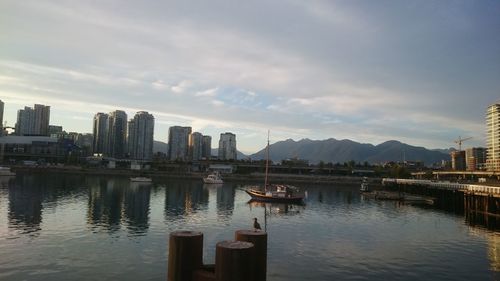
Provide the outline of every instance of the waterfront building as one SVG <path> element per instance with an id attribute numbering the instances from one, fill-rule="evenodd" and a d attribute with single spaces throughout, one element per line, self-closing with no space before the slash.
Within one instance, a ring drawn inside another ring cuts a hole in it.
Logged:
<path id="1" fill-rule="evenodd" d="M 469 148 L 465 150 L 466 158 L 466 167 L 468 171 L 470 171 L 483 170 L 486 160 L 486 149 L 481 147 L 472 147 L 474 148 Z"/>
<path id="2" fill-rule="evenodd" d="M 133 119 L 130 120 L 128 124 L 128 136 L 127 140 L 128 144 L 128 151 L 130 159 L 145 160 L 149 161 L 152 160 L 153 154 L 154 130 L 154 119 L 153 115 L 148 113 L 149 112 L 141 111 L 137 112 Z"/>
<path id="3" fill-rule="evenodd" d="M 45 105 L 35 104 L 34 108 L 28 107 L 18 110 L 17 121 L 15 127 L 15 134 L 21 136 L 29 135 L 34 136 L 49 136 L 50 107 Z"/>
<path id="4" fill-rule="evenodd" d="M 464 171 L 466 167 L 466 164 L 465 151 L 461 150 L 459 151 L 452 151 L 451 154 L 451 158 L 452 170 L 459 171 Z"/>
<path id="5" fill-rule="evenodd" d="M 191 133 L 191 127 L 174 126 L 169 128 L 168 145 L 168 156 L 169 160 L 174 160 L 187 161 L 189 157 L 189 136 Z"/>
<path id="6" fill-rule="evenodd" d="M 107 151 L 104 153 L 108 156 L 116 158 L 124 158 L 127 148 L 126 149 L 127 126 L 127 114 L 123 111 L 117 110 L 110 113 L 108 117 L 108 134 Z"/>
<path id="7" fill-rule="evenodd" d="M 203 136 L 201 133 L 197 132 L 193 132 L 189 137 L 189 149 L 190 159 L 194 161 L 197 161 L 202 159 L 203 144 Z"/>
<path id="8" fill-rule="evenodd" d="M 500 171 L 500 103 L 490 105 L 487 109 L 486 115 L 487 133 L 487 157 L 486 166 L 489 171 Z"/>
<path id="9" fill-rule="evenodd" d="M 93 136 L 94 136 L 93 140 L 92 149 L 94 154 L 103 154 L 107 151 L 108 135 L 107 137 L 108 131 L 108 114 L 99 112 L 94 116 L 93 129 Z"/>
<path id="10" fill-rule="evenodd" d="M 236 143 L 236 135 L 232 133 L 228 132 L 224 133 L 221 133 L 219 143 L 218 154 L 218 158 L 221 160 L 237 160 Z"/>
<path id="11" fill-rule="evenodd" d="M 211 143 L 212 139 L 211 136 L 203 136 L 202 145 L 202 158 L 209 159 L 210 159 L 212 154 L 211 151 L 212 150 Z"/>
<path id="12" fill-rule="evenodd" d="M 45 136 L 16 136 L 10 135 L 6 136 L 0 137 L 0 162 L 4 162 L 31 161 L 41 163 L 59 163 L 64 162 L 68 153 L 72 148 L 70 144 L 62 139 L 58 139 Z"/>

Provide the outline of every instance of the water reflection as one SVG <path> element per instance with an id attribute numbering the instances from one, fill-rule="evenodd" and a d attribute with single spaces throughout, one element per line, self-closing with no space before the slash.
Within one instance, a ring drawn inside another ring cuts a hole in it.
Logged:
<path id="1" fill-rule="evenodd" d="M 9 186 L 9 210 L 8 214 L 9 222 L 9 227 L 15 228 L 25 233 L 31 233 L 39 231 L 42 218 L 43 185 L 35 184 L 34 177 L 20 177 L 19 181 Z"/>
<path id="2" fill-rule="evenodd" d="M 165 194 L 165 218 L 168 222 L 169 219 L 180 219 L 181 216 L 193 214 L 202 209 L 207 209 L 208 205 L 208 190 L 204 189 L 201 183 L 189 181 L 180 181 L 176 182 L 171 182 L 167 183 Z"/>
<path id="3" fill-rule="evenodd" d="M 151 184 L 131 183 L 131 187 L 125 190 L 124 213 L 126 220 L 129 226 L 129 230 L 136 234 L 141 234 L 146 232 L 149 227 L 150 198 L 150 192 Z"/>
<path id="4" fill-rule="evenodd" d="M 150 197 L 150 184 L 144 184 L 130 183 L 128 179 L 124 178 L 113 178 L 109 179 L 97 178 L 88 182 L 89 186 L 88 193 L 88 205 L 87 220 L 89 224 L 96 228 L 102 228 L 112 233 L 118 231 L 121 227 L 122 221 L 127 224 L 127 228 L 131 234 L 142 234 L 146 232 L 149 227 Z"/>
<path id="5" fill-rule="evenodd" d="M 226 218 L 232 216 L 234 208 L 235 194 L 235 190 L 233 186 L 228 184 L 224 184 L 226 185 L 219 186 L 217 189 L 217 194 L 216 192 L 217 200 L 216 198 L 217 208 L 217 216 L 222 217 Z"/>

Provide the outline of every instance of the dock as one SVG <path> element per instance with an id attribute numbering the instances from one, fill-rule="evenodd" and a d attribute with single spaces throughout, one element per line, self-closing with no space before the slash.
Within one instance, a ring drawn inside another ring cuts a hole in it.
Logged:
<path id="1" fill-rule="evenodd" d="M 442 209 L 464 215 L 470 219 L 483 221 L 485 225 L 500 225 L 500 186 L 496 186 L 475 184 L 467 184 L 454 182 L 429 180 L 384 178 L 381 183 L 391 191 L 403 192 L 408 193 L 436 198 L 434 205 Z"/>

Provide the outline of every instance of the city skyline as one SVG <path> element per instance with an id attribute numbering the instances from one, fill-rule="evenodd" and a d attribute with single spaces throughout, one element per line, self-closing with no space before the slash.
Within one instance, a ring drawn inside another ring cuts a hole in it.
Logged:
<path id="1" fill-rule="evenodd" d="M 94 113 L 121 109 L 130 116 L 139 111 L 147 111 L 155 116 L 155 140 L 167 142 L 169 126 L 186 126 L 215 137 L 221 132 L 230 131 L 238 135 L 238 151 L 253 153 L 265 146 L 267 129 L 271 129 L 271 142 L 288 139 L 346 139 L 375 144 L 392 139 L 433 149 L 455 147 L 454 141 L 459 137 L 473 137 L 465 146 L 486 146 L 485 112 L 488 106 L 499 101 L 500 81 L 496 78 L 500 72 L 500 35 L 495 31 L 500 29 L 500 3 L 484 1 L 471 3 L 453 2 L 386 3 L 309 1 L 305 3 L 293 1 L 245 3 L 245 9 L 235 3 L 159 3 L 107 2 L 96 6 L 85 3 L 28 2 L 2 1 L 0 12 L 5 23 L 0 26 L 2 48 L 0 52 L 0 99 L 5 103 L 4 120 L 14 127 L 17 110 L 29 104 L 46 104 L 51 106 L 51 125 L 62 125 L 66 131 L 91 132 Z"/>

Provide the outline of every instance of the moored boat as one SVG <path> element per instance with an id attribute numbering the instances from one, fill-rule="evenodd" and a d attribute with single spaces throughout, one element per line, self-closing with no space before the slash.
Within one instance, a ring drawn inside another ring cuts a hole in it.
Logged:
<path id="1" fill-rule="evenodd" d="M 303 203 L 304 196 L 298 192 L 298 188 L 293 186 L 280 184 L 278 185 L 271 185 L 267 186 L 266 190 L 262 191 L 255 188 L 246 189 L 245 192 L 251 196 L 252 200 L 266 202 L 272 202 L 295 203 Z"/>
<path id="2" fill-rule="evenodd" d="M 269 133 L 268 136 L 268 140 L 266 150 L 267 156 L 265 173 L 264 192 L 258 188 L 254 187 L 246 189 L 245 191 L 253 200 L 265 202 L 274 202 L 303 203 L 305 195 L 299 192 L 298 188 L 294 186 L 282 184 L 274 184 L 272 185 L 268 184 L 269 148 Z"/>
<path id="3" fill-rule="evenodd" d="M 203 182 L 206 184 L 222 184 L 223 182 L 223 181 L 219 173 L 217 172 L 215 172 L 208 175 L 208 176 L 203 178 Z"/>
<path id="4" fill-rule="evenodd" d="M 367 177 L 364 177 L 361 184 L 360 191 L 361 192 L 371 192 L 371 190 L 370 190 Z"/>
<path id="5" fill-rule="evenodd" d="M 132 182 L 152 182 L 152 179 L 147 177 L 131 177 L 130 180 Z"/>
<path id="6" fill-rule="evenodd" d="M 11 171 L 9 167 L 0 167 L 0 176 L 15 176 L 16 174 L 16 173 Z"/>

